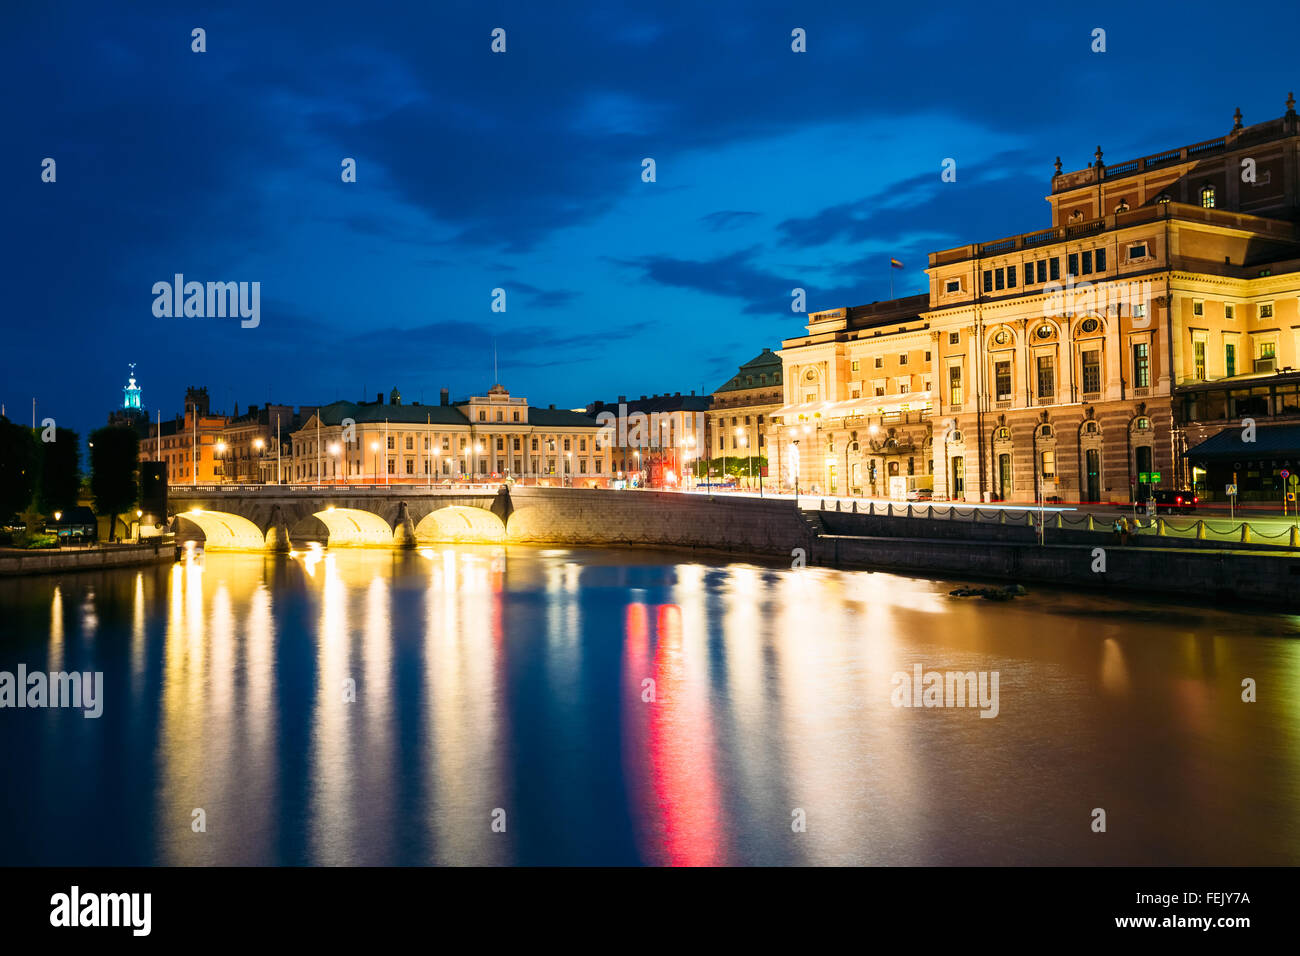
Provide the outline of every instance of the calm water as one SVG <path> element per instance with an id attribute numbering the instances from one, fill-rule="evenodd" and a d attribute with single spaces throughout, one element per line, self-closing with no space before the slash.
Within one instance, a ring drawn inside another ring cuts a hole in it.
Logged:
<path id="1" fill-rule="evenodd" d="M 457 547 L 414 553 L 340 550 L 282 558 L 215 553 L 189 565 L 0 582 L 0 669 L 103 671 L 104 715 L 88 720 L 75 710 L 0 709 L 0 863 L 337 864 L 653 864 L 1300 863 L 1300 618 L 1038 592 L 1009 604 L 947 597 L 953 584 L 875 573 L 770 568 L 654 553 Z M 971 709 L 892 707 L 893 674 L 929 669 L 999 672 L 999 716 L 987 720 Z M 1240 701 L 1244 677 L 1258 682 L 1258 703 Z M 1107 810 L 1107 833 L 1090 831 L 1094 807 Z M 196 807 L 206 812 L 206 833 L 191 829 Z M 504 810 L 505 832 L 491 831 L 495 810 Z M 799 810 L 807 831 L 791 830 Z"/>

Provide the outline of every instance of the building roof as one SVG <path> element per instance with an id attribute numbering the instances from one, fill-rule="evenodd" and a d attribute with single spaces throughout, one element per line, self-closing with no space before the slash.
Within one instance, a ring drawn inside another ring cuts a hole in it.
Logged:
<path id="1" fill-rule="evenodd" d="M 625 405 L 628 413 L 637 412 L 648 414 L 670 412 L 704 412 L 712 405 L 712 396 L 683 395 L 679 392 L 672 395 L 666 393 L 662 395 L 642 396 L 638 399 L 630 401 L 624 396 L 619 396 L 618 401 L 609 403 L 602 401 L 593 402 L 587 406 L 587 413 L 593 415 L 601 411 L 618 412 L 620 405 Z"/>
<path id="2" fill-rule="evenodd" d="M 779 377 L 782 366 L 781 358 L 769 348 L 764 348 L 760 354 L 739 367 L 738 374 L 716 390 L 715 393 L 767 387 L 781 383 Z M 774 372 L 776 377 L 759 381 L 761 375 L 773 376 Z"/>
<path id="3" fill-rule="evenodd" d="M 1188 450 L 1186 456 L 1190 461 L 1231 459 L 1235 461 L 1258 460 L 1263 458 L 1300 460 L 1300 424 L 1290 424 L 1257 427 L 1253 442 L 1243 442 L 1245 430 L 1238 426 L 1228 427 Z"/>
<path id="4" fill-rule="evenodd" d="M 341 401 L 322 406 L 319 411 L 322 426 L 339 426 L 346 417 L 357 423 L 424 424 L 463 426 L 473 425 L 469 416 L 470 405 L 466 402 L 450 405 L 357 403 Z M 565 409 L 529 407 L 527 412 L 528 424 L 544 427 L 599 427 L 598 423 L 586 414 Z"/>
<path id="5" fill-rule="evenodd" d="M 528 410 L 529 423 L 536 426 L 549 427 L 581 427 L 600 428 L 599 423 L 592 417 L 586 414 L 566 409 L 540 408 L 530 406 Z"/>

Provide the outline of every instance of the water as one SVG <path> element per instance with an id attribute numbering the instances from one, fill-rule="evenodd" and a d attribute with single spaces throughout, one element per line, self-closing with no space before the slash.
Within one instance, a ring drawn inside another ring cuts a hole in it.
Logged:
<path id="1" fill-rule="evenodd" d="M 103 671 L 103 716 L 88 720 L 77 710 L 0 709 L 0 864 L 1018 864 L 1041 863 L 1289 864 L 1300 863 L 1300 618 L 1038 590 L 1010 604 L 948 597 L 953 584 L 878 573 L 775 568 L 656 553 L 458 546 L 411 553 L 338 549 L 289 557 L 212 553 L 188 565 L 0 581 L 0 669 Z M 981 719 L 979 709 L 892 707 L 893 675 L 919 663 L 928 669 L 999 672 L 998 716 Z M 1255 679 L 1259 702 L 1242 702 L 1242 679 Z M 1106 833 L 1092 832 L 1093 808 L 1106 810 Z"/>

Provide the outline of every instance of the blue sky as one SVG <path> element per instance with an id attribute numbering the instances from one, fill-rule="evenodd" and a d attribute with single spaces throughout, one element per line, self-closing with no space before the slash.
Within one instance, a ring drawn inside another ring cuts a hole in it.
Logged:
<path id="1" fill-rule="evenodd" d="M 0 15 L 0 78 L 3 82 L 6 301 L 0 399 L 15 420 L 49 416 L 86 433 L 119 402 L 128 362 L 135 362 L 148 408 L 175 415 L 187 384 L 207 384 L 216 409 L 273 401 L 302 405 L 400 388 L 407 401 L 482 393 L 491 384 L 494 340 L 503 384 L 537 404 L 582 405 L 595 398 L 717 388 L 741 362 L 803 329 L 789 292 L 804 287 L 812 311 L 888 298 L 890 255 L 907 265 L 893 275 L 896 296 L 926 291 L 927 252 L 1045 227 L 1052 161 L 1059 154 L 1067 170 L 1085 167 L 1099 143 L 1111 163 L 1224 134 L 1238 105 L 1249 124 L 1280 115 L 1299 76 L 1271 37 L 1294 36 L 1300 17 L 1294 4 L 1240 17 L 1210 3 L 1128 5 L 1103 11 L 1049 5 L 708 2 L 604 3 L 116 4 L 10 1 Z M 229 318 L 155 318 L 151 286 L 180 272 L 194 280 L 261 282 L 261 324 L 252 330 Z M 357 160 L 357 183 L 340 181 L 343 157 Z M 40 182 L 43 158 L 57 160 L 57 182 Z M 493 28 L 506 29 L 506 53 L 490 52 Z M 641 182 L 642 158 L 655 158 L 657 182 Z M 807 31 L 807 53 L 791 52 L 793 28 Z M 957 159 L 957 182 L 940 181 L 944 158 Z M 191 52 L 192 28 L 206 30 L 206 53 Z M 491 312 L 492 289 L 506 289 L 506 313 Z M 1090 51 L 1095 27 L 1107 30 L 1105 54 Z"/>

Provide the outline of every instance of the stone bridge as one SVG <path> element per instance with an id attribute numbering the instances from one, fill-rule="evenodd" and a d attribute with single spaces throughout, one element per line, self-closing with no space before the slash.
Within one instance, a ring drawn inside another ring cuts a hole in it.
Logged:
<path id="1" fill-rule="evenodd" d="M 488 543 L 504 541 L 511 504 L 507 490 L 495 486 L 449 487 L 404 485 L 359 487 L 259 485 L 232 486 L 176 485 L 169 489 L 168 500 L 173 529 L 180 539 L 204 539 L 207 549 L 286 550 L 313 542 L 335 546 L 415 547 L 418 542 L 471 542 Z"/>
<path id="2" fill-rule="evenodd" d="M 810 526 L 790 501 L 668 492 L 515 486 L 508 489 L 496 486 L 196 486 L 179 485 L 169 488 L 169 511 L 178 539 L 204 539 L 207 549 L 286 550 L 310 545 L 404 547 L 438 543 L 501 543 L 690 548 L 790 557 L 793 548 L 811 548 Z"/>

